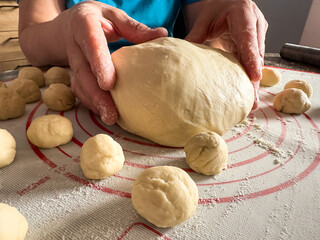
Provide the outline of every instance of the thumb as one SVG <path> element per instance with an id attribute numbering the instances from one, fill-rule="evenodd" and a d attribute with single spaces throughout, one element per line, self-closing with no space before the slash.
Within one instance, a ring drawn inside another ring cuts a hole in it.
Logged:
<path id="1" fill-rule="evenodd" d="M 114 24 L 118 34 L 130 42 L 135 43 L 141 43 L 155 39 L 161 37 L 168 37 L 168 30 L 162 27 L 154 28 L 150 28 L 144 24 L 139 22 L 128 16 L 125 12 L 121 11 L 117 11 L 116 14 L 109 16 L 109 20 Z"/>

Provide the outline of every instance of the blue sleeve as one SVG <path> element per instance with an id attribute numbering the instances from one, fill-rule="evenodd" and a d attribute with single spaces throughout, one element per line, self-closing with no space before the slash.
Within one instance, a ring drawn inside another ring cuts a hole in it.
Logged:
<path id="1" fill-rule="evenodd" d="M 201 1 L 202 0 L 181 0 L 181 4 L 183 5 L 187 5 L 193 3 Z"/>

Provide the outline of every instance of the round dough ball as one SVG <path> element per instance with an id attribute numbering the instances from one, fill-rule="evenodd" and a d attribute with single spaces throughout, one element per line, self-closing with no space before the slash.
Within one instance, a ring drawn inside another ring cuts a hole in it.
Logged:
<path id="1" fill-rule="evenodd" d="M 56 83 L 60 83 L 64 84 L 68 86 L 70 86 L 70 76 L 68 70 L 64 68 L 60 67 L 51 67 L 46 73 L 46 79 L 49 84 Z"/>
<path id="2" fill-rule="evenodd" d="M 41 98 L 41 93 L 40 89 L 36 83 L 33 80 L 29 79 L 17 78 L 11 82 L 8 87 L 9 88 L 13 89 L 15 91 L 20 94 L 20 96 L 24 99 L 26 103 L 30 103 L 32 102 L 39 101 Z"/>
<path id="3" fill-rule="evenodd" d="M 132 203 L 134 207 L 140 215 L 158 227 L 172 227 L 181 223 L 191 217 L 194 213 L 198 204 L 198 190 L 196 184 L 186 172 L 179 168 L 170 166 L 160 166 L 158 167 L 153 167 L 145 170 L 138 176 L 133 185 L 131 193 L 132 195 Z"/>
<path id="4" fill-rule="evenodd" d="M 253 87 L 243 68 L 233 56 L 220 50 L 203 45 L 190 43 L 184 40 L 173 38 L 159 38 L 146 43 L 121 48 L 112 54 L 112 59 L 116 69 L 117 77 L 115 87 L 110 91 L 120 114 L 118 124 L 126 130 L 160 144 L 175 147 L 183 147 L 187 140 L 200 132 L 213 131 L 221 135 L 227 131 L 236 124 L 244 120 L 252 108 L 254 100 L 254 92 Z"/>
<path id="5" fill-rule="evenodd" d="M 12 135 L 6 130 L 4 129 L 0 129 L 0 168 L 7 166 L 13 162 L 16 154 L 16 142 Z"/>
<path id="6" fill-rule="evenodd" d="M 311 103 L 309 99 L 305 93 L 302 90 L 293 88 L 290 88 L 283 91 L 276 95 L 273 102 L 273 106 L 276 110 L 284 113 L 288 113 L 301 114 L 305 112 L 311 107 Z"/>
<path id="7" fill-rule="evenodd" d="M 0 82 L 0 88 L 7 88 L 7 86 L 4 82 Z"/>
<path id="8" fill-rule="evenodd" d="M 45 85 L 45 81 L 44 74 L 41 69 L 40 69 L 36 67 L 25 67 L 20 70 L 18 74 L 18 78 L 25 78 L 30 79 L 37 83 L 37 84 L 39 87 L 43 87 Z"/>
<path id="9" fill-rule="evenodd" d="M 65 117 L 58 115 L 45 115 L 37 118 L 32 121 L 27 131 L 27 136 L 30 142 L 36 146 L 42 148 L 52 148 L 68 143 L 72 139 L 73 135 L 73 129 L 71 121 Z"/>
<path id="10" fill-rule="evenodd" d="M 15 91 L 11 89 L 7 88 L 0 88 L 0 120 L 5 120 L 19 117 L 23 115 L 25 111 L 25 100 Z"/>
<path id="11" fill-rule="evenodd" d="M 306 93 L 309 99 L 310 98 L 313 92 L 313 91 L 312 87 L 310 83 L 302 80 L 290 80 L 284 87 L 284 89 L 294 88 L 299 89 Z"/>
<path id="12" fill-rule="evenodd" d="M 227 167 L 228 154 L 228 150 L 226 142 L 222 138 L 222 137 L 214 132 L 203 132 L 191 138 L 185 145 L 184 150 L 186 153 L 186 161 L 191 168 L 195 171 L 207 175 L 214 175 L 218 174 Z"/>
<path id="13" fill-rule="evenodd" d="M 24 240 L 27 233 L 28 227 L 28 223 L 22 214 L 15 208 L 3 203 L 0 203 L 0 239 L 3 240 Z"/>
<path id="14" fill-rule="evenodd" d="M 282 77 L 282 73 L 278 70 L 273 68 L 263 68 L 262 73 L 262 78 L 259 85 L 266 86 L 270 87 L 275 85 L 280 82 Z"/>
<path id="15" fill-rule="evenodd" d="M 71 109 L 75 104 L 75 97 L 73 93 L 69 87 L 64 84 L 58 83 L 52 83 L 43 93 L 42 99 L 45 105 L 50 109 L 56 111 L 66 111 Z"/>
<path id="16" fill-rule="evenodd" d="M 107 178 L 111 176 L 121 170 L 123 166 L 125 158 L 121 146 L 109 136 L 105 134 L 99 134 L 95 136 L 88 139 L 83 145 L 81 150 L 80 159 L 80 165 L 83 172 L 86 178 L 93 179 L 102 179 Z"/>

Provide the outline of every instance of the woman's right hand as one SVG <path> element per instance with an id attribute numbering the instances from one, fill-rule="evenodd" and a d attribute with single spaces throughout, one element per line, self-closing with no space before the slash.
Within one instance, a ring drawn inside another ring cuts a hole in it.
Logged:
<path id="1" fill-rule="evenodd" d="M 123 11 L 105 4 L 93 1 L 89 1 L 80 3 L 67 10 L 61 12 L 58 16 L 47 22 L 39 23 L 39 29 L 33 23 L 30 27 L 29 32 L 21 34 L 25 40 L 24 44 L 28 43 L 32 45 L 32 33 L 42 32 L 44 35 L 47 31 L 48 34 L 39 38 L 35 39 L 41 47 L 30 49 L 30 46 L 26 46 L 30 59 L 34 59 L 34 55 L 38 56 L 35 61 L 36 65 L 56 64 L 58 57 L 60 62 L 68 62 L 73 73 L 72 82 L 72 88 L 75 94 L 81 101 L 85 105 L 94 112 L 100 115 L 103 121 L 107 124 L 114 124 L 118 118 L 118 113 L 111 96 L 108 91 L 114 86 L 116 73 L 113 65 L 108 47 L 108 42 L 113 42 L 124 38 L 130 42 L 135 43 L 142 43 L 160 37 L 168 36 L 166 28 L 158 28 L 152 29 L 143 24 L 138 22 L 131 18 Z M 57 53 L 52 49 L 51 59 L 46 56 L 41 57 L 41 50 L 45 56 L 52 46 L 56 47 Z M 49 27 L 54 33 L 56 37 L 52 39 L 53 34 L 49 33 Z M 26 0 L 21 0 L 22 5 Z"/>

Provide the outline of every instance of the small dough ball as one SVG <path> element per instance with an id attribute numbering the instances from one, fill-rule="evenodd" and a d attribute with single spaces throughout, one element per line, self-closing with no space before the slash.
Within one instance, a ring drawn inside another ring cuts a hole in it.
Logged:
<path id="1" fill-rule="evenodd" d="M 33 102 L 38 101 L 41 99 L 41 93 L 40 89 L 36 83 L 33 80 L 29 79 L 17 78 L 11 82 L 8 87 L 14 90 L 18 93 L 19 93 L 22 98 L 27 102 L 25 103 L 29 103 Z"/>
<path id="2" fill-rule="evenodd" d="M 191 138 L 185 145 L 184 150 L 186 153 L 186 161 L 191 168 L 195 171 L 207 175 L 214 175 L 218 174 L 227 167 L 228 154 L 228 150 L 226 142 L 222 138 L 222 137 L 214 132 L 203 132 Z"/>
<path id="3" fill-rule="evenodd" d="M 0 203 L 0 239 L 3 240 L 24 240 L 27 233 L 28 227 L 28 223 L 23 215 L 15 208 L 3 203 Z"/>
<path id="4" fill-rule="evenodd" d="M 65 117 L 58 115 L 44 115 L 46 116 L 41 116 L 33 120 L 30 125 L 27 131 L 27 136 L 30 142 L 36 146 L 42 148 L 52 148 L 68 143 L 72 139 L 73 135 L 73 129 L 71 121 Z"/>
<path id="5" fill-rule="evenodd" d="M 132 195 L 132 203 L 134 207 L 140 215 L 158 227 L 172 227 L 181 223 L 191 217 L 194 213 L 198 204 L 198 190 L 196 184 L 186 172 L 179 168 L 170 166 L 160 166 L 158 167 L 153 167 L 145 170 L 138 176 L 133 185 L 131 193 Z"/>
<path id="6" fill-rule="evenodd" d="M 19 71 L 18 78 L 25 78 L 30 79 L 37 83 L 39 87 L 43 87 L 45 85 L 45 81 L 44 74 L 42 70 L 36 67 L 25 67 Z"/>
<path id="7" fill-rule="evenodd" d="M 7 88 L 7 86 L 4 82 L 0 82 L 0 88 Z"/>
<path id="8" fill-rule="evenodd" d="M 75 97 L 73 93 L 69 87 L 64 84 L 58 83 L 52 83 L 43 93 L 42 99 L 45 105 L 50 109 L 56 111 L 66 111 L 71 109 L 75 104 Z"/>
<path id="9" fill-rule="evenodd" d="M 262 73 L 262 78 L 259 85 L 266 86 L 270 87 L 275 85 L 281 81 L 282 75 L 280 71 L 276 69 L 272 68 L 263 68 Z"/>
<path id="10" fill-rule="evenodd" d="M 301 114 L 305 112 L 311 107 L 311 103 L 309 99 L 305 93 L 302 90 L 293 88 L 290 88 L 283 91 L 276 95 L 273 102 L 273 106 L 276 110 L 284 113 L 288 113 Z"/>
<path id="11" fill-rule="evenodd" d="M 60 83 L 64 84 L 68 86 L 70 86 L 70 76 L 68 70 L 64 68 L 60 67 L 51 67 L 46 73 L 46 79 L 49 84 L 56 83 Z"/>
<path id="12" fill-rule="evenodd" d="M 293 81 L 289 81 L 284 87 L 284 89 L 294 88 L 299 89 L 306 93 L 309 99 L 310 98 L 313 92 L 313 91 L 312 87 L 310 83 L 302 80 L 291 80 Z"/>
<path id="13" fill-rule="evenodd" d="M 0 88 L 0 120 L 5 120 L 19 117 L 23 115 L 25 111 L 25 100 L 15 91 L 11 89 L 7 88 Z"/>
<path id="14" fill-rule="evenodd" d="M 0 168 L 7 166 L 13 162 L 16 154 L 16 142 L 14 138 L 8 131 L 4 129 L 0 129 Z"/>
<path id="15" fill-rule="evenodd" d="M 121 146 L 109 136 L 105 134 L 99 134 L 95 136 L 88 139 L 83 145 L 81 150 L 80 159 L 80 165 L 83 172 L 86 178 L 93 179 L 102 179 L 107 178 L 111 176 L 121 170 L 123 166 L 125 158 Z"/>

